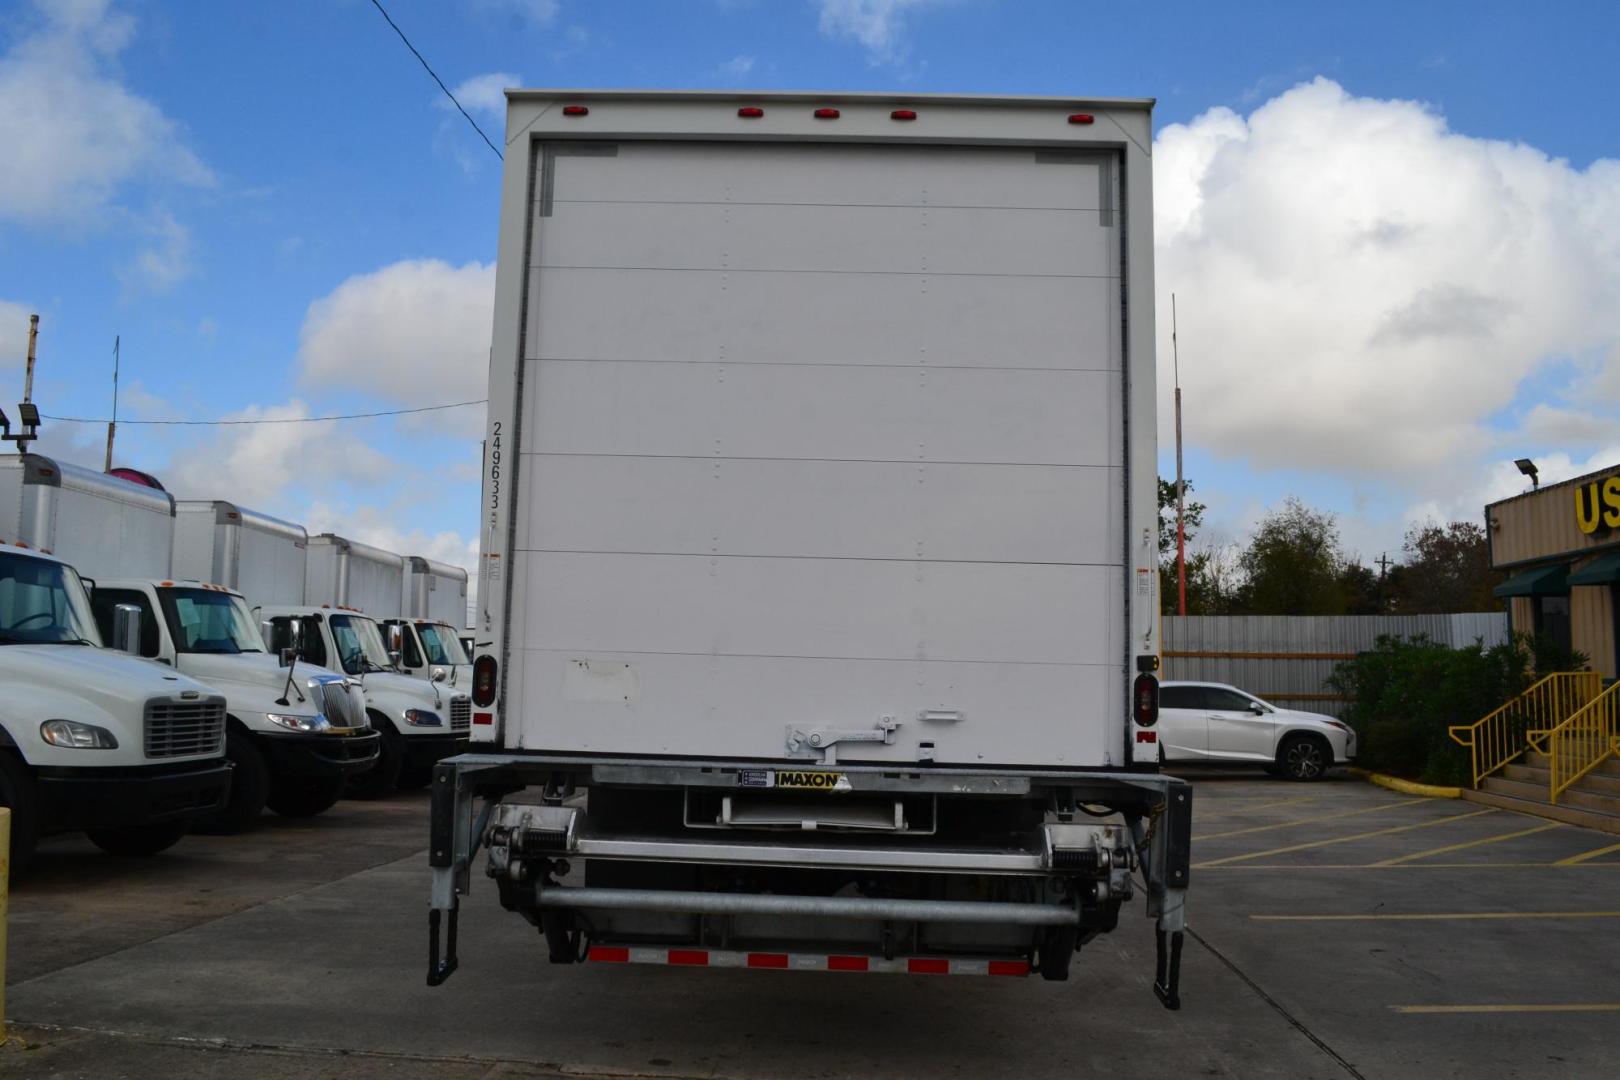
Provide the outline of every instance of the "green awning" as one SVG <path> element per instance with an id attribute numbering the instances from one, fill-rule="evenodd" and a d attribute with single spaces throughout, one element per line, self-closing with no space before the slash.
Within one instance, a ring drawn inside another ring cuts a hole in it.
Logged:
<path id="1" fill-rule="evenodd" d="M 1493 595 L 1499 598 L 1564 594 L 1568 592 L 1568 568 L 1566 563 L 1523 570 L 1515 574 L 1493 590 Z"/>
<path id="2" fill-rule="evenodd" d="M 1570 574 L 1566 582 L 1571 586 L 1582 585 L 1604 585 L 1620 583 L 1620 552 L 1614 552 L 1599 558 L 1585 567 Z"/>

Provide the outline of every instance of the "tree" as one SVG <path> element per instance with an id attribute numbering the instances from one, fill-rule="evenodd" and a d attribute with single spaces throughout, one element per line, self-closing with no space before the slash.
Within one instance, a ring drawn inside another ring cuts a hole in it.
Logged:
<path id="1" fill-rule="evenodd" d="M 1387 605 L 1378 575 L 1370 568 L 1353 559 L 1344 564 L 1340 572 L 1339 582 L 1345 605 L 1345 613 L 1352 615 L 1377 615 L 1386 613 Z"/>
<path id="2" fill-rule="evenodd" d="M 1239 613 L 1278 615 L 1321 615 L 1342 614 L 1347 607 L 1342 577 L 1345 564 L 1334 514 L 1313 510 L 1294 497 L 1289 497 L 1281 508 L 1265 516 L 1237 561 L 1244 578 L 1236 599 Z"/>
<path id="3" fill-rule="evenodd" d="M 1500 602 L 1491 593 L 1502 577 L 1490 568 L 1488 543 L 1484 528 L 1472 522 L 1454 521 L 1444 526 L 1431 521 L 1410 527 L 1406 534 L 1403 547 L 1405 566 L 1399 582 L 1398 602 L 1401 610 L 1410 613 L 1446 613 L 1492 611 L 1500 608 Z"/>

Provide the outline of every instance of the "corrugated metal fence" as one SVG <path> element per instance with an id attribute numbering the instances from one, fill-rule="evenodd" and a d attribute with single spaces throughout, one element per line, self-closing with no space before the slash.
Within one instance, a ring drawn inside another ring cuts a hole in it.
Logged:
<path id="1" fill-rule="evenodd" d="M 1337 663 L 1371 647 L 1380 635 L 1411 637 L 1419 635 L 1452 647 L 1463 647 L 1481 639 L 1487 647 L 1507 640 L 1508 628 L 1506 613 L 1473 613 L 1448 615 L 1295 617 L 1287 616 L 1164 616 L 1162 622 L 1163 678 L 1173 680 L 1207 680 L 1232 684 L 1284 707 L 1338 715 L 1343 704 L 1326 684 Z"/>

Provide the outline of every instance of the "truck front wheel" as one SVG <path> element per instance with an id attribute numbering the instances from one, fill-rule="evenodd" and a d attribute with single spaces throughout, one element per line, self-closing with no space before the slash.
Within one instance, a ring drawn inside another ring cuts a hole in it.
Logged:
<path id="1" fill-rule="evenodd" d="M 0 750 L 0 805 L 11 810 L 10 843 L 10 877 L 19 878 L 26 872 L 37 845 L 39 822 L 39 809 L 37 792 L 33 778 L 18 757 L 6 750 Z"/>
<path id="2" fill-rule="evenodd" d="M 268 770 L 263 757 L 249 736 L 236 730 L 227 730 L 225 755 L 233 767 L 227 803 L 221 810 L 198 819 L 193 831 L 216 835 L 241 833 L 256 823 L 265 805 L 269 782 Z"/>
<path id="3" fill-rule="evenodd" d="M 181 839 L 190 828 L 190 822 L 184 820 L 177 822 L 167 822 L 132 828 L 88 830 L 86 834 L 93 844 L 106 853 L 117 856 L 147 856 L 154 855 L 171 847 Z"/>
<path id="4" fill-rule="evenodd" d="M 372 711 L 369 716 L 373 728 L 378 731 L 380 738 L 379 755 L 371 769 L 350 778 L 347 782 L 347 791 L 350 796 L 365 799 L 382 798 L 393 793 L 397 787 L 404 763 L 405 754 L 404 737 L 399 734 L 387 718 Z"/>
<path id="5" fill-rule="evenodd" d="M 281 816 L 296 818 L 315 816 L 331 808 L 343 794 L 345 778 L 341 776 L 278 778 L 266 801 L 269 808 Z"/>

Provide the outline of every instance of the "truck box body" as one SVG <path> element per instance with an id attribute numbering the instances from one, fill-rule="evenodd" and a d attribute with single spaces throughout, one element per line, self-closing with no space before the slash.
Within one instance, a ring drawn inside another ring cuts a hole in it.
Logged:
<path id="1" fill-rule="evenodd" d="M 220 500 L 180 500 L 176 504 L 172 573 L 176 578 L 214 583 L 240 592 L 252 606 L 295 605 L 304 603 L 308 537 L 303 527 Z"/>
<path id="2" fill-rule="evenodd" d="M 88 578 L 129 577 L 167 578 L 171 575 L 171 547 L 175 518 L 175 500 L 168 493 L 85 468 L 33 454 L 0 456 L 0 538 L 28 545 L 59 557 Z"/>
<path id="3" fill-rule="evenodd" d="M 404 586 L 404 558 L 396 554 L 325 532 L 308 539 L 304 603 L 354 607 L 378 620 L 400 615 Z"/>
<path id="4" fill-rule="evenodd" d="M 740 121 L 733 101 L 710 95 L 607 96 L 564 133 L 549 113 L 531 132 L 534 172 L 509 170 L 503 208 L 487 440 L 483 617 L 503 644 L 500 744 L 509 749 L 605 754 L 802 760 L 823 755 L 789 747 L 793 731 L 893 728 L 891 740 L 845 744 L 839 760 L 1104 768 L 1133 761 L 1129 690 L 1137 656 L 1156 656 L 1156 518 L 1148 108 L 1117 103 L 1091 125 L 1069 124 L 1062 104 L 940 99 L 903 124 L 849 96 L 838 120 L 815 119 L 810 98 L 775 101 L 757 121 Z M 514 99 L 514 126 L 540 108 Z"/>
<path id="5" fill-rule="evenodd" d="M 406 556 L 403 573 L 404 585 L 401 615 L 406 618 L 441 622 L 455 628 L 466 627 L 468 618 L 467 601 L 468 575 L 465 569 L 417 556 Z"/>

